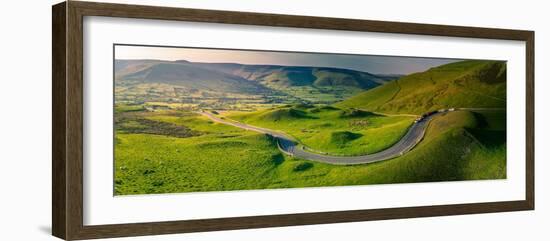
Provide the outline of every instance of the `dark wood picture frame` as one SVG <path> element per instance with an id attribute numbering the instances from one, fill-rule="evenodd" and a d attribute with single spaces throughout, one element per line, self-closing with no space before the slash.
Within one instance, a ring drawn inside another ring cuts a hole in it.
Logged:
<path id="1" fill-rule="evenodd" d="M 54 236 L 68 240 L 179 233 L 302 225 L 408 218 L 528 210 L 534 210 L 534 32 L 530 31 L 423 24 L 315 17 L 205 10 L 116 4 L 69 1 L 53 5 L 52 24 L 52 78 L 53 82 L 52 95 L 53 108 L 52 187 L 52 231 Z M 101 16 L 127 18 L 136 18 L 270 26 L 392 33 L 525 41 L 526 45 L 526 154 L 526 188 L 525 199 L 498 202 L 358 210 L 243 217 L 126 224 L 88 226 L 83 224 L 83 49 L 83 16 Z"/>

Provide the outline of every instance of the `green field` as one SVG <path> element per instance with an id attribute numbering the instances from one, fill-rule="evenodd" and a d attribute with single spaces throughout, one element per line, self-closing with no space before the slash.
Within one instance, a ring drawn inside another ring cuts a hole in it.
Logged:
<path id="1" fill-rule="evenodd" d="M 419 146 L 405 156 L 382 162 L 367 165 L 349 166 L 337 166 L 296 159 L 282 154 L 275 146 L 272 139 L 267 136 L 212 122 L 197 114 L 173 111 L 151 113 L 141 112 L 139 117 L 169 123 L 180 123 L 197 135 L 184 138 L 162 135 L 135 133 L 128 133 L 123 128 L 117 129 L 115 160 L 115 191 L 116 195 L 158 193 L 258 189 L 374 184 L 505 178 L 505 143 L 501 141 L 485 140 L 483 136 L 484 131 L 502 132 L 503 113 L 475 113 L 462 111 L 449 113 L 433 121 L 428 129 L 425 139 Z"/>

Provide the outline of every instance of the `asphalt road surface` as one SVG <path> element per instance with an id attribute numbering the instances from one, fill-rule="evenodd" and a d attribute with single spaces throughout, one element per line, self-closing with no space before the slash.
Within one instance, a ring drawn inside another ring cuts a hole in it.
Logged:
<path id="1" fill-rule="evenodd" d="M 404 136 L 395 144 L 389 148 L 379 152 L 371 154 L 358 156 L 334 156 L 306 151 L 304 146 L 300 144 L 293 138 L 283 133 L 268 129 L 249 125 L 234 121 L 228 121 L 208 112 L 198 112 L 215 122 L 216 122 L 232 126 L 273 136 L 277 141 L 279 150 L 287 154 L 302 159 L 337 165 L 348 165 L 372 163 L 391 159 L 403 155 L 415 147 L 423 138 L 426 129 L 430 120 L 441 113 L 436 113 L 426 117 L 412 125 Z"/>

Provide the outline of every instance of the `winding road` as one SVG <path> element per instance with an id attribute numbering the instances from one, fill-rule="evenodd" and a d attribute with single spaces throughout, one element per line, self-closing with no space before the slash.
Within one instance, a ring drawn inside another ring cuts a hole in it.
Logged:
<path id="1" fill-rule="evenodd" d="M 306 151 L 304 146 L 299 144 L 295 139 L 283 133 L 265 128 L 244 124 L 239 122 L 226 120 L 208 112 L 200 111 L 199 113 L 215 122 L 221 123 L 243 129 L 270 135 L 276 139 L 280 150 L 286 154 L 303 159 L 337 165 L 348 165 L 372 163 L 391 159 L 402 155 L 414 148 L 423 138 L 427 127 L 430 120 L 441 113 L 434 113 L 413 124 L 402 138 L 392 146 L 382 151 L 372 154 L 357 156 L 333 156 Z"/>

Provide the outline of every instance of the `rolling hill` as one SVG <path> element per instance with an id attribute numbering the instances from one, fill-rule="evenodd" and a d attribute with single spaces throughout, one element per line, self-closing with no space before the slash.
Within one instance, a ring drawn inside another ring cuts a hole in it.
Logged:
<path id="1" fill-rule="evenodd" d="M 274 88 L 284 88 L 294 86 L 306 86 L 310 85 L 317 86 L 351 86 L 365 89 L 369 89 L 395 79 L 395 76 L 389 75 L 375 75 L 370 73 L 352 70 L 336 68 L 320 67 L 292 66 L 264 65 L 247 65 L 228 63 L 195 63 L 194 65 L 239 76 L 249 80 L 253 80 Z"/>
<path id="2" fill-rule="evenodd" d="M 506 108 L 506 63 L 502 61 L 469 60 L 444 65 L 432 68 L 424 72 L 408 75 L 384 85 L 366 91 L 334 105 L 343 108 L 354 108 L 391 113 L 402 113 L 421 114 L 426 112 L 443 108 L 461 107 L 484 108 Z"/>
<path id="3" fill-rule="evenodd" d="M 162 62 L 163 61 L 155 60 L 143 59 L 145 60 L 134 60 L 130 61 L 124 60 L 115 60 L 115 65 L 114 63 L 115 71 L 115 78 L 117 79 L 120 77 L 143 70 L 150 67 L 155 64 Z"/>
<path id="4" fill-rule="evenodd" d="M 121 90 L 121 94 L 142 96 L 144 91 L 137 94 L 131 92 L 141 85 L 162 85 L 166 87 L 174 86 L 181 93 L 164 94 L 176 98 L 180 95 L 192 92 L 206 92 L 209 97 L 222 96 L 226 92 L 244 95 L 281 95 L 286 96 L 295 101 L 318 103 L 331 103 L 345 99 L 358 93 L 378 86 L 397 78 L 397 76 L 387 75 L 376 75 L 369 73 L 346 69 L 318 67 L 263 65 L 247 65 L 232 63 L 199 63 L 182 60 L 174 61 L 146 60 L 115 60 L 115 77 L 117 85 L 127 87 Z M 160 91 L 166 91 L 165 87 Z M 152 97 L 150 95 L 144 99 Z"/>
<path id="5" fill-rule="evenodd" d="M 181 88 L 185 88 L 210 91 L 214 91 L 236 93 L 246 93 L 255 94 L 267 92 L 269 90 L 258 83 L 247 80 L 238 76 L 227 74 L 206 69 L 187 64 L 158 62 L 138 71 L 121 76 L 120 78 L 124 80 L 133 81 L 137 83 L 160 83 L 173 85 Z"/>
<path id="6" fill-rule="evenodd" d="M 281 131 L 292 137 L 309 148 L 335 155 L 359 155 L 377 152 L 387 148 L 394 144 L 403 136 L 414 121 L 414 117 L 408 116 L 386 116 L 360 110 L 340 109 L 330 106 L 292 105 L 294 106 L 283 106 L 251 112 L 228 113 L 226 117 L 237 121 L 255 126 Z"/>

